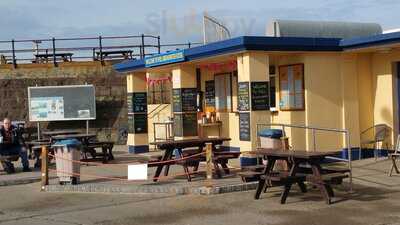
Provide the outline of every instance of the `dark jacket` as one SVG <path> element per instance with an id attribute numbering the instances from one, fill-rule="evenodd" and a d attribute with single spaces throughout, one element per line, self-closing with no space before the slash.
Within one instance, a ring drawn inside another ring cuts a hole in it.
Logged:
<path id="1" fill-rule="evenodd" d="M 11 145 L 16 146 L 21 146 L 25 144 L 24 141 L 22 134 L 22 131 L 15 126 L 13 125 L 11 125 L 12 137 L 12 141 Z M 5 130 L 4 126 L 1 126 L 0 129 L 0 134 L 3 138 L 5 135 Z M 2 147 L 6 147 L 5 144 L 2 144 Z"/>

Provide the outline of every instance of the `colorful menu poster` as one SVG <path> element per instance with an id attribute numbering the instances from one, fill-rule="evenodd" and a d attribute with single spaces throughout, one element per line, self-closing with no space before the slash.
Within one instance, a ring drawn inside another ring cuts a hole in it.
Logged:
<path id="1" fill-rule="evenodd" d="M 64 102 L 63 97 L 34 97 L 36 98 L 31 98 L 30 106 L 31 112 L 30 110 L 31 115 L 30 116 L 32 121 L 43 121 L 60 120 L 64 119 Z"/>

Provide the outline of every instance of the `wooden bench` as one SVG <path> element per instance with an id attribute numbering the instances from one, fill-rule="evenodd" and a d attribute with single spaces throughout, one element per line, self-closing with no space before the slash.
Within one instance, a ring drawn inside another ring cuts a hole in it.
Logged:
<path id="1" fill-rule="evenodd" d="M 246 183 L 247 182 L 257 181 L 260 179 L 260 175 L 264 174 L 262 173 L 263 169 L 264 171 L 265 165 L 252 165 L 250 166 L 242 166 L 241 168 L 241 172 L 236 173 L 241 177 L 242 181 Z"/>
<path id="2" fill-rule="evenodd" d="M 85 148 L 84 151 L 88 152 L 93 156 L 91 157 L 95 158 L 98 156 L 102 156 L 103 158 L 103 163 L 107 163 L 110 160 L 114 160 L 114 155 L 113 157 L 112 151 L 114 144 L 114 142 L 104 141 L 97 141 L 95 142 L 90 142 L 85 146 L 83 147 Z M 96 148 L 101 148 L 102 152 L 101 153 L 97 153 L 96 150 Z"/>
<path id="3" fill-rule="evenodd" d="M 321 175 L 322 180 L 322 184 L 320 180 L 320 179 L 312 175 L 307 175 L 307 181 L 323 185 L 328 184 L 341 184 L 343 179 L 347 178 L 350 176 L 347 174 L 338 172 L 336 173 L 330 173 Z"/>

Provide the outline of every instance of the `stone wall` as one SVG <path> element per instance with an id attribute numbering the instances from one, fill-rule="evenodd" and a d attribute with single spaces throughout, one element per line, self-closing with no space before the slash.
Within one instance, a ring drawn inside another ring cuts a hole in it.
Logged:
<path id="1" fill-rule="evenodd" d="M 124 140 L 119 138 L 119 130 L 125 128 L 127 123 L 126 100 L 126 81 L 125 76 L 116 73 L 112 68 L 111 64 L 107 63 L 103 65 L 99 62 L 70 62 L 66 63 L 61 63 L 56 67 L 52 64 L 26 64 L 20 65 L 15 69 L 8 65 L 0 65 L 0 118 L 9 117 L 13 120 L 21 120 L 26 121 L 29 127 L 36 127 L 36 123 L 28 123 L 28 105 L 27 88 L 30 86 L 46 86 L 84 84 L 92 84 L 95 86 L 96 98 L 96 109 L 97 119 L 94 121 L 90 121 L 90 128 L 94 131 L 98 132 L 100 139 L 108 139 L 108 137 L 123 144 Z M 40 124 L 41 128 L 46 129 L 85 128 L 86 124 L 85 121 L 72 121 L 68 122 L 52 122 Z"/>

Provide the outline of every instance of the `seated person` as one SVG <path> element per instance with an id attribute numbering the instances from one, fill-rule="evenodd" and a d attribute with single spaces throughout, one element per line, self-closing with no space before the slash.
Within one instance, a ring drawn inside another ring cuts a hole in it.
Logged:
<path id="1" fill-rule="evenodd" d="M 13 155 L 19 155 L 23 166 L 23 172 L 27 172 L 31 171 L 29 167 L 29 164 L 27 152 L 21 132 L 16 127 L 12 125 L 10 119 L 6 118 L 3 121 L 3 126 L 0 127 L 0 155 L 6 156 Z M 15 172 L 14 166 L 11 161 L 2 162 L 3 167 L 6 172 L 11 173 Z"/>

